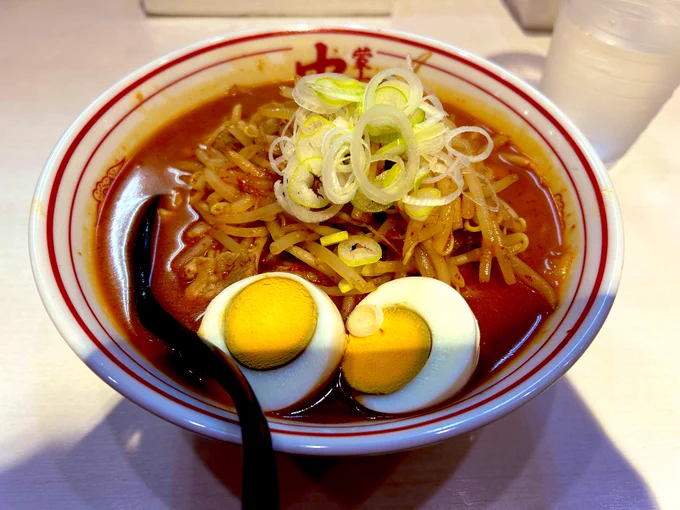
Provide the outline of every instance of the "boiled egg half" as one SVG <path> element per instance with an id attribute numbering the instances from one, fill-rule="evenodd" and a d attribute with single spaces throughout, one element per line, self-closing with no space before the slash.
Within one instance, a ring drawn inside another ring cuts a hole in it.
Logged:
<path id="1" fill-rule="evenodd" d="M 476 318 L 462 296 L 450 286 L 438 280 L 425 277 L 407 277 L 387 282 L 366 297 L 347 319 L 348 339 L 342 365 L 343 379 L 356 393 L 355 399 L 366 408 L 382 414 L 396 414 L 412 412 L 438 404 L 456 394 L 467 383 L 478 363 L 480 335 Z"/>
<path id="2" fill-rule="evenodd" d="M 323 291 L 300 277 L 285 273 L 264 273 L 247 278 L 229 286 L 213 299 L 206 310 L 198 332 L 199 336 L 217 347 L 236 361 L 252 387 L 264 411 L 273 411 L 287 408 L 310 397 L 328 383 L 339 367 L 345 346 L 345 330 L 342 318 L 336 306 Z"/>

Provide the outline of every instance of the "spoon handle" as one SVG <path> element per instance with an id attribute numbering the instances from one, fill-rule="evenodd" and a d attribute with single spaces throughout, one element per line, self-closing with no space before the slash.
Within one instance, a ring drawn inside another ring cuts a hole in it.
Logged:
<path id="1" fill-rule="evenodd" d="M 198 335 L 181 324 L 156 301 L 151 289 L 152 265 L 156 216 L 160 197 L 152 197 L 144 207 L 132 247 L 132 261 L 135 305 L 140 321 L 145 328 L 166 342 L 192 367 L 201 367 L 201 371 L 219 383 L 231 397 L 239 417 L 243 448 L 242 508 L 246 510 L 265 510 L 278 508 L 279 494 L 276 461 L 268 424 L 257 399 L 248 381 L 233 360 L 215 347 L 204 342 Z"/>

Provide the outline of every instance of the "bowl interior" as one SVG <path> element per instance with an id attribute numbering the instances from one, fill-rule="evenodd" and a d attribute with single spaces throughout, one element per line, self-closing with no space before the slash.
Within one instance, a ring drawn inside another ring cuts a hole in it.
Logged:
<path id="1" fill-rule="evenodd" d="M 322 28 L 256 32 L 205 42 L 163 58 L 130 75 L 97 99 L 66 132 L 48 161 L 37 188 L 31 220 L 31 257 L 38 286 L 48 311 L 64 337 L 83 360 L 117 390 L 154 413 L 204 435 L 238 443 L 240 434 L 234 412 L 170 380 L 131 347 L 100 305 L 92 271 L 93 235 L 98 208 L 118 172 L 151 132 L 190 109 L 224 93 L 231 85 L 249 85 L 289 79 L 296 73 L 335 71 L 359 77 L 369 76 L 381 68 L 403 65 L 407 55 L 423 61 L 418 74 L 446 102 L 474 111 L 488 123 L 510 134 L 522 150 L 542 155 L 537 162 L 554 195 L 564 205 L 565 241 L 572 246 L 576 257 L 569 280 L 562 287 L 560 308 L 543 324 L 533 340 L 503 370 L 456 402 L 419 415 L 377 422 L 368 421 L 337 425 L 304 423 L 281 419 L 270 420 L 275 448 L 283 451 L 333 455 L 383 452 L 418 447 L 479 426 L 505 414 L 554 382 L 583 352 L 599 328 L 612 302 L 621 269 L 621 227 L 617 208 L 606 172 L 583 137 L 555 107 L 525 84 L 478 57 L 432 41 L 399 33 L 345 28 Z"/>

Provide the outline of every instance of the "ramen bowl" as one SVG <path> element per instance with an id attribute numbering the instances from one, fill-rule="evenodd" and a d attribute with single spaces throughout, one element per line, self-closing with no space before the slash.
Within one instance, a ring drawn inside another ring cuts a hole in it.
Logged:
<path id="1" fill-rule="evenodd" d="M 39 292 L 49 315 L 71 348 L 97 375 L 123 395 L 162 418 L 204 436 L 237 443 L 242 439 L 234 410 L 197 393 L 163 374 L 130 345 L 102 304 L 93 273 L 93 239 L 98 210 L 118 172 L 150 134 L 187 111 L 225 93 L 233 85 L 247 86 L 290 79 L 296 74 L 333 71 L 364 79 L 380 68 L 403 65 L 408 54 L 419 64 L 418 75 L 445 100 L 476 112 L 486 122 L 499 125 L 538 159 L 542 176 L 563 208 L 564 240 L 575 254 L 569 275 L 561 286 L 558 307 L 526 343 L 499 371 L 449 402 L 433 409 L 388 419 L 324 423 L 269 417 L 274 449 L 284 452 L 315 455 L 355 455 L 383 453 L 425 446 L 484 425 L 525 404 L 560 378 L 590 345 L 610 310 L 620 279 L 623 252 L 621 216 L 608 175 L 591 146 L 567 117 L 537 91 L 490 62 L 459 49 L 428 39 L 395 31 L 333 26 L 312 28 L 306 27 L 246 32 L 211 39 L 167 55 L 130 74 L 95 100 L 70 126 L 49 157 L 35 191 L 30 222 L 30 257 Z"/>

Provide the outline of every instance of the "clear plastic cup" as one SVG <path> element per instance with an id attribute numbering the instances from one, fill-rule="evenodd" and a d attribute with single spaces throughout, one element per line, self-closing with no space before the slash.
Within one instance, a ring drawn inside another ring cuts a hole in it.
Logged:
<path id="1" fill-rule="evenodd" d="M 680 0 L 562 0 L 540 87 L 579 127 L 605 162 L 615 161 L 625 152 L 670 97 L 680 81 Z"/>

